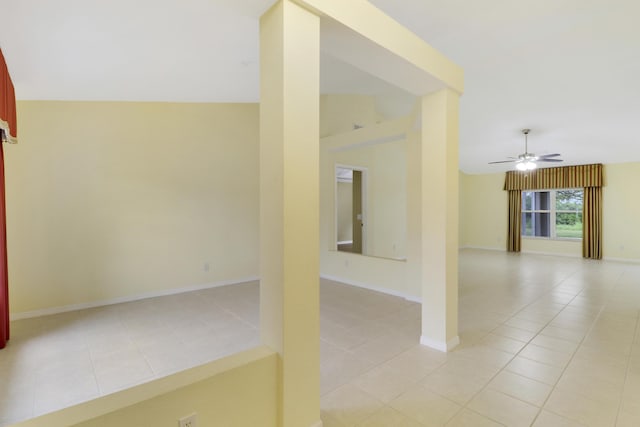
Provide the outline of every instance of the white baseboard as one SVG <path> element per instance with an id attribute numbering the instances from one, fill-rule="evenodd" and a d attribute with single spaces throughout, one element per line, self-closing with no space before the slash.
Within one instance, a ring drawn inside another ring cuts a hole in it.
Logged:
<path id="1" fill-rule="evenodd" d="M 607 257 L 603 257 L 603 261 L 608 261 L 624 263 L 640 264 L 640 259 L 634 258 L 627 258 Z"/>
<path id="2" fill-rule="evenodd" d="M 375 286 L 365 283 L 330 275 L 322 274 L 321 273 L 320 278 L 324 279 L 338 282 L 357 287 L 398 297 L 402 298 L 409 301 L 418 303 L 422 303 L 421 298 L 403 293 L 398 291 L 388 289 Z"/>
<path id="3" fill-rule="evenodd" d="M 521 253 L 526 254 L 537 255 L 550 256 L 559 257 L 578 258 L 582 258 L 582 255 L 580 254 L 559 253 L 553 252 L 541 251 L 521 250 Z"/>
<path id="4" fill-rule="evenodd" d="M 188 286 L 184 287 L 153 291 L 135 295 L 91 302 L 61 306 L 31 311 L 15 313 L 10 314 L 10 321 L 44 316 L 80 310 L 99 307 L 157 297 L 173 295 L 189 292 L 254 281 L 259 280 L 257 276 L 250 277 L 216 282 L 205 284 Z"/>
<path id="5" fill-rule="evenodd" d="M 493 251 L 506 252 L 506 248 L 489 247 L 481 246 L 465 245 L 459 247 L 459 250 L 471 249 L 478 250 L 484 250 Z"/>
<path id="6" fill-rule="evenodd" d="M 453 350 L 460 342 L 459 336 L 455 336 L 455 337 L 446 342 L 435 340 L 422 335 L 420 339 L 421 345 L 429 347 L 442 352 L 447 352 Z"/>
<path id="7" fill-rule="evenodd" d="M 318 421 L 310 426 L 311 427 L 323 427 L 323 421 L 319 420 L 321 421 Z"/>

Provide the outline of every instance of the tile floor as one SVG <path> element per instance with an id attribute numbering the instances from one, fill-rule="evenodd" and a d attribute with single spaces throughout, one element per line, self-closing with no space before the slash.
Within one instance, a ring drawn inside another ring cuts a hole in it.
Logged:
<path id="1" fill-rule="evenodd" d="M 538 426 L 640 426 L 640 264 L 631 264 L 473 250 L 463 250 L 460 259 L 460 346 L 448 355 L 417 345 L 420 332 L 420 306 L 402 299 L 323 280 L 321 287 L 321 404 L 324 427 L 373 426 Z M 255 345 L 258 341 L 258 284 L 251 283 L 42 318 L 13 322 L 13 337 L 8 348 L 0 353 L 0 426 L 142 382 Z M 197 358 L 186 357 L 187 352 L 167 351 L 168 342 L 196 349 Z"/>

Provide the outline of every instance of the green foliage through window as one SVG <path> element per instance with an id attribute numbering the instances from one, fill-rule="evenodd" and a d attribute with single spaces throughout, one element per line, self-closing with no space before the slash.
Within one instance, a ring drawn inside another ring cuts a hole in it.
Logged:
<path id="1" fill-rule="evenodd" d="M 557 238 L 567 238 L 582 239 L 583 225 L 582 211 L 583 207 L 583 189 L 563 189 L 559 190 L 533 191 L 522 191 L 522 236 Z"/>

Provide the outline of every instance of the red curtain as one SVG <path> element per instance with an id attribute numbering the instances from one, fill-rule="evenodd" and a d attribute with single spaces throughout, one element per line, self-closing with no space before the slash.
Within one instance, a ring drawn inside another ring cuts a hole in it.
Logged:
<path id="1" fill-rule="evenodd" d="M 8 288 L 7 256 L 6 229 L 5 190 L 4 165 L 4 156 L 2 142 L 17 142 L 17 128 L 15 94 L 14 89 L 2 51 L 0 49 L 0 349 L 4 348 L 10 335 Z"/>

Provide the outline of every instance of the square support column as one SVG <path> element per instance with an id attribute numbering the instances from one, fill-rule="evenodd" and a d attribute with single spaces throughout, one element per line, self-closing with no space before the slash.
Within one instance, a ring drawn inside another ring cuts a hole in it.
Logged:
<path id="1" fill-rule="evenodd" d="M 279 426 L 288 427 L 320 426 L 319 371 L 319 62 L 320 28 L 319 17 L 288 0 L 281 0 L 265 13 L 260 20 L 261 76 L 260 105 L 260 276 L 261 340 L 279 353 Z"/>
<path id="2" fill-rule="evenodd" d="M 421 113 L 422 125 L 421 152 L 421 224 L 422 328 L 421 343 L 441 351 L 449 351 L 459 344 L 458 329 L 458 165 L 458 125 L 459 95 L 451 89 L 444 89 L 423 97 Z"/>

